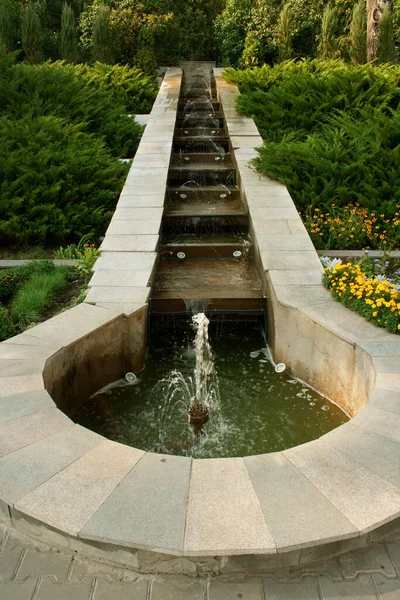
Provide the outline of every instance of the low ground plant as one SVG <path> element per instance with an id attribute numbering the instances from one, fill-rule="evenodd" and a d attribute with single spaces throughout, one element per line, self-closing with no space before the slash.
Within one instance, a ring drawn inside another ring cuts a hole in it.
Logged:
<path id="1" fill-rule="evenodd" d="M 374 324 L 387 330 L 392 333 L 400 334 L 400 265 L 392 262 L 390 278 L 387 273 L 390 267 L 390 261 L 384 258 L 383 263 L 378 258 L 376 262 L 364 258 L 360 261 L 343 263 L 339 260 L 332 261 L 325 269 L 323 277 L 323 283 L 331 292 L 333 297 L 355 312 Z"/>

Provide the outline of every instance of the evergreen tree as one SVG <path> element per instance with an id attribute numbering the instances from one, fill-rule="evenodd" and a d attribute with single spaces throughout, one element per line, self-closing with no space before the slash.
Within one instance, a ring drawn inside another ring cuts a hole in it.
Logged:
<path id="1" fill-rule="evenodd" d="M 318 48 L 318 57 L 322 59 L 329 59 L 334 57 L 336 53 L 336 43 L 335 34 L 337 23 L 337 19 L 335 11 L 328 5 L 325 7 L 322 18 L 320 40 Z"/>
<path id="2" fill-rule="evenodd" d="M 15 33 L 13 19 L 9 3 L 5 0 L 0 0 L 0 44 L 7 52 L 13 49 Z"/>
<path id="3" fill-rule="evenodd" d="M 134 64 L 143 71 L 149 74 L 155 74 L 157 67 L 156 51 L 153 33 L 149 27 L 142 26 L 139 33 L 137 41 L 138 48 L 134 60 Z"/>
<path id="4" fill-rule="evenodd" d="M 353 9 L 351 25 L 350 26 L 350 56 L 353 61 L 358 64 L 363 64 L 366 62 L 367 54 L 367 31 L 366 8 L 365 0 L 359 0 L 355 5 Z"/>
<path id="5" fill-rule="evenodd" d="M 98 8 L 94 22 L 92 38 L 92 52 L 94 60 L 107 64 L 113 64 L 112 41 L 111 30 L 109 16 L 109 8 L 103 4 Z"/>
<path id="6" fill-rule="evenodd" d="M 63 8 L 61 18 L 61 54 L 63 59 L 72 62 L 76 61 L 78 52 L 77 41 L 77 30 L 74 12 L 70 5 L 65 2 Z"/>
<path id="7" fill-rule="evenodd" d="M 22 42 L 22 46 L 28 61 L 32 64 L 37 64 L 43 61 L 42 42 L 43 40 L 40 21 L 39 17 L 31 1 L 26 7 L 23 15 L 21 27 Z"/>
<path id="8" fill-rule="evenodd" d="M 396 63 L 396 50 L 394 38 L 392 16 L 389 4 L 385 4 L 382 16 L 379 22 L 379 30 L 377 54 L 378 61 L 381 63 Z"/>
<path id="9" fill-rule="evenodd" d="M 293 12 L 288 2 L 283 7 L 279 17 L 277 31 L 277 43 L 279 55 L 279 59 L 282 61 L 290 59 L 293 53 L 292 46 L 293 24 Z"/>

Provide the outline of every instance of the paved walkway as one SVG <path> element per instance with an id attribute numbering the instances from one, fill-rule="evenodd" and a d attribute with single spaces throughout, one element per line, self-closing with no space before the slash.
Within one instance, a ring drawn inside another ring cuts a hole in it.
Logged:
<path id="1" fill-rule="evenodd" d="M 384 542 L 376 544 L 367 550 L 353 552 L 332 560 L 316 563 L 305 569 L 289 573 L 283 570 L 267 576 L 250 576 L 245 579 L 193 579 L 176 576 L 139 576 L 131 571 L 119 570 L 89 561 L 81 561 L 67 553 L 51 551 L 30 545 L 24 538 L 0 524 L 0 600 L 237 600 L 337 600 L 345 598 L 353 600 L 400 600 L 400 531 L 388 535 Z"/>

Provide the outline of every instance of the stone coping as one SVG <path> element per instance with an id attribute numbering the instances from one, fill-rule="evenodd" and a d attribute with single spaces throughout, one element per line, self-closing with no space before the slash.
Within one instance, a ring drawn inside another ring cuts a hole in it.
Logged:
<path id="1" fill-rule="evenodd" d="M 147 250 L 118 246 L 126 235 L 132 244 L 143 243 L 130 233 L 108 233 L 95 272 L 91 290 L 103 290 L 116 269 L 137 278 L 138 296 L 103 294 L 0 344 L 0 518 L 27 534 L 50 543 L 138 569 L 144 561 L 157 560 L 157 568 L 184 571 L 193 560 L 204 571 L 212 572 L 217 560 L 233 571 L 253 560 L 277 567 L 303 564 L 371 542 L 380 531 L 400 516 L 400 339 L 375 328 L 332 300 L 320 284 L 321 266 L 286 188 L 253 172 L 247 165 L 261 141 L 252 124 L 232 110 L 237 89 L 223 82 L 217 72 L 218 88 L 231 133 L 242 189 L 246 196 L 258 245 L 258 260 L 265 277 L 266 294 L 274 315 L 269 324 L 272 348 L 278 359 L 283 358 L 295 374 L 307 375 L 310 381 L 332 386 L 332 395 L 356 415 L 351 421 L 314 441 L 282 452 L 241 458 L 201 460 L 155 454 L 116 443 L 78 425 L 57 408 L 44 383 L 51 368 L 67 369 L 66 355 L 84 363 L 90 337 L 98 352 L 112 343 L 120 329 L 142 312 L 147 298 L 141 272 L 151 275 L 155 247 Z M 171 153 L 165 139 L 147 142 L 144 138 L 144 148 L 157 154 Z M 153 111 L 164 113 L 172 98 L 162 89 Z M 306 368 L 309 361 L 316 363 L 316 369 Z M 134 168 L 129 181 L 139 177 Z M 127 290 L 114 278 L 118 290 Z M 324 379 L 318 382 L 318 372 L 324 372 Z M 156 137 L 157 126 L 147 135 Z M 147 197 L 142 191 L 132 199 Z M 180 71 L 170 76 L 180 79 Z M 174 89 L 174 103 L 179 95 Z"/>

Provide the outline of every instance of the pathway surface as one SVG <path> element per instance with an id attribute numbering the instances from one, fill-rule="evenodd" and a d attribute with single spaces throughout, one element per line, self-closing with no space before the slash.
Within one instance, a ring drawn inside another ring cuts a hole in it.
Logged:
<path id="1" fill-rule="evenodd" d="M 251 576 L 234 580 L 219 577 L 214 579 L 194 579 L 178 576 L 139 576 L 133 572 L 116 569 L 90 561 L 82 561 L 70 554 L 48 550 L 44 547 L 36 546 L 0 523 L 0 600 L 237 600 L 337 600 L 345 598 L 353 600 L 400 600 L 400 530 L 386 536 L 385 540 L 365 550 L 349 553 L 338 558 L 313 564 L 307 568 L 293 572 L 278 571 L 266 576 Z"/>

